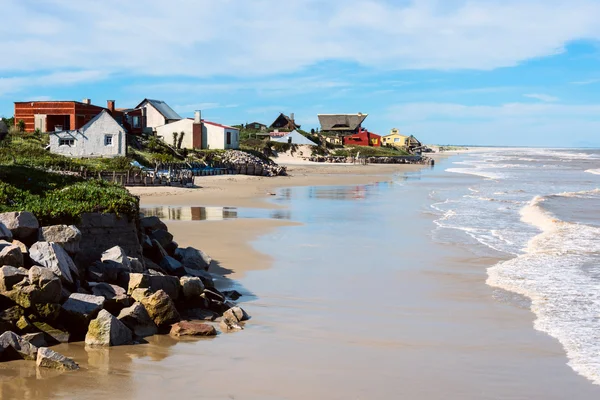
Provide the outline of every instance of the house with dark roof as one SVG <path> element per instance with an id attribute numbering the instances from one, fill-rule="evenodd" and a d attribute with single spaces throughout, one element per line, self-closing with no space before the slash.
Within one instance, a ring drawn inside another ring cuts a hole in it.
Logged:
<path id="1" fill-rule="evenodd" d="M 295 129 L 300 129 L 301 126 L 295 123 L 294 115 L 292 112 L 289 117 L 281 112 L 280 114 L 276 119 L 270 126 L 271 129 L 282 129 L 291 131 Z"/>
<path id="2" fill-rule="evenodd" d="M 341 135 L 354 135 L 361 132 L 362 124 L 369 114 L 355 113 L 357 114 L 318 114 L 318 118 L 321 126 L 321 132 L 328 133 L 333 133 Z"/>
<path id="3" fill-rule="evenodd" d="M 130 133 L 137 134 L 144 132 L 150 132 L 154 131 L 156 127 L 168 124 L 183 119 L 167 103 L 161 100 L 145 99 L 134 108 L 135 109 L 124 110 L 126 126 Z"/>

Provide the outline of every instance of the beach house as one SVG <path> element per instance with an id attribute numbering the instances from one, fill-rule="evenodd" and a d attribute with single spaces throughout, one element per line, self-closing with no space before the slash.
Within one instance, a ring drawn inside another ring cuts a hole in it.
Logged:
<path id="1" fill-rule="evenodd" d="M 335 134 L 345 136 L 358 134 L 361 130 L 362 124 L 369 114 L 355 113 L 357 114 L 318 114 L 318 118 L 321 126 L 321 132 L 328 134 Z"/>
<path id="2" fill-rule="evenodd" d="M 133 109 L 125 111 L 127 123 L 131 125 L 133 133 L 137 133 L 137 129 L 143 132 L 150 132 L 154 131 L 156 127 L 171 123 L 182 119 L 182 117 L 176 112 L 165 102 L 161 100 L 145 99 Z"/>
<path id="3" fill-rule="evenodd" d="M 374 133 L 372 133 L 365 129 L 360 129 L 359 133 L 352 135 L 343 137 L 343 145 L 367 146 L 374 147 L 381 147 L 381 136 Z"/>
<path id="4" fill-rule="evenodd" d="M 103 110 L 81 128 L 70 130 L 57 130 L 49 134 L 49 150 L 53 153 L 59 154 L 71 157 L 114 157 L 126 155 L 126 131 L 111 115 L 107 110 Z"/>
<path id="5" fill-rule="evenodd" d="M 156 134 L 160 137 L 167 143 L 176 147 L 191 149 L 239 149 L 239 129 L 225 125 L 201 119 L 201 112 L 196 110 L 194 118 L 185 118 L 162 125 L 155 128 Z"/>
<path id="6" fill-rule="evenodd" d="M 295 117 L 294 113 L 291 113 L 289 117 L 281 112 L 280 114 L 270 126 L 271 129 L 289 130 L 290 131 L 296 129 L 300 129 L 300 125 L 296 124 Z"/>
<path id="7" fill-rule="evenodd" d="M 421 142 L 417 140 L 414 136 L 410 135 L 402 135 L 397 128 L 393 128 L 388 135 L 382 137 L 381 141 L 383 146 L 391 146 L 399 148 L 403 148 L 409 150 L 418 147 L 422 146 Z"/>

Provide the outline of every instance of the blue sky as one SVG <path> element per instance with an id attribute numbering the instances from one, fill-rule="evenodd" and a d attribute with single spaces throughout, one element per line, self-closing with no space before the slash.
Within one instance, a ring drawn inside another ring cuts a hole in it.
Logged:
<path id="1" fill-rule="evenodd" d="M 0 43 L 4 52 L 0 65 L 0 115 L 12 116 L 13 102 L 39 99 L 78 100 L 91 97 L 93 104 L 105 105 L 107 99 L 115 99 L 118 107 L 133 107 L 145 97 L 164 100 L 183 116 L 192 116 L 194 109 L 202 109 L 204 118 L 228 124 L 258 121 L 270 124 L 280 112 L 293 113 L 305 129 L 318 128 L 317 113 L 369 113 L 364 126 L 375 133 L 386 134 L 393 126 L 426 142 L 487 145 L 600 146 L 600 0 L 414 0 L 285 0 L 186 0 L 125 2 L 114 0 L 2 0 L 2 14 L 12 16 L 0 25 Z"/>

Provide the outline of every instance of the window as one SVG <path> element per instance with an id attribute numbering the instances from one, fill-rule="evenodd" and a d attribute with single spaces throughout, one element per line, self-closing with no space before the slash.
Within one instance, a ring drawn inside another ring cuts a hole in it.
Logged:
<path id="1" fill-rule="evenodd" d="M 105 135 L 105 141 L 104 139 L 105 146 L 112 146 L 113 142 L 112 141 L 113 138 L 112 135 Z"/>
<path id="2" fill-rule="evenodd" d="M 134 128 L 139 128 L 140 126 L 140 117 L 138 116 L 133 116 L 133 120 L 132 124 Z"/>
<path id="3" fill-rule="evenodd" d="M 398 142 L 401 140 L 398 138 L 394 138 L 394 142 Z"/>
<path id="4" fill-rule="evenodd" d="M 231 132 L 227 132 L 226 135 L 227 135 L 226 137 L 226 141 L 227 145 L 231 145 Z"/>
<path id="5" fill-rule="evenodd" d="M 59 138 L 59 146 L 74 146 L 75 141 L 71 138 Z"/>

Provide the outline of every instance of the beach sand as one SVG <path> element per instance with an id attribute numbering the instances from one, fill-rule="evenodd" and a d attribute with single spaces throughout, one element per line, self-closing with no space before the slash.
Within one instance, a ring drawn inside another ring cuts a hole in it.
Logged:
<path id="1" fill-rule="evenodd" d="M 106 349 L 85 349 L 81 343 L 57 346 L 56 350 L 75 358 L 83 368 L 79 372 L 64 374 L 37 370 L 28 362 L 0 364 L 0 398 L 152 399 L 157 398 L 252 399 L 595 399 L 600 398 L 600 389 L 574 373 L 566 364 L 565 353 L 556 341 L 532 328 L 533 315 L 524 301 L 485 285 L 487 267 L 500 259 L 474 256 L 468 248 L 431 241 L 433 217 L 422 211 L 431 186 L 417 174 L 402 193 L 402 207 L 384 193 L 398 189 L 390 177 L 404 169 L 377 166 L 353 169 L 349 176 L 342 166 L 302 167 L 292 177 L 269 179 L 238 177 L 233 182 L 224 177 L 202 178 L 202 190 L 133 189 L 142 196 L 142 205 L 162 204 L 184 206 L 221 205 L 292 208 L 292 221 L 256 218 L 221 221 L 168 221 L 169 227 L 179 244 L 198 246 L 215 258 L 216 272 L 232 272 L 237 282 L 228 282 L 244 293 L 241 304 L 252 317 L 244 331 L 203 340 L 178 340 L 165 336 L 151 337 L 147 344 Z M 358 185 L 376 182 L 368 186 L 337 188 L 302 188 L 313 185 Z M 301 186 L 276 196 L 265 194 L 288 185 Z M 381 210 L 396 207 L 394 212 L 381 219 Z"/>

